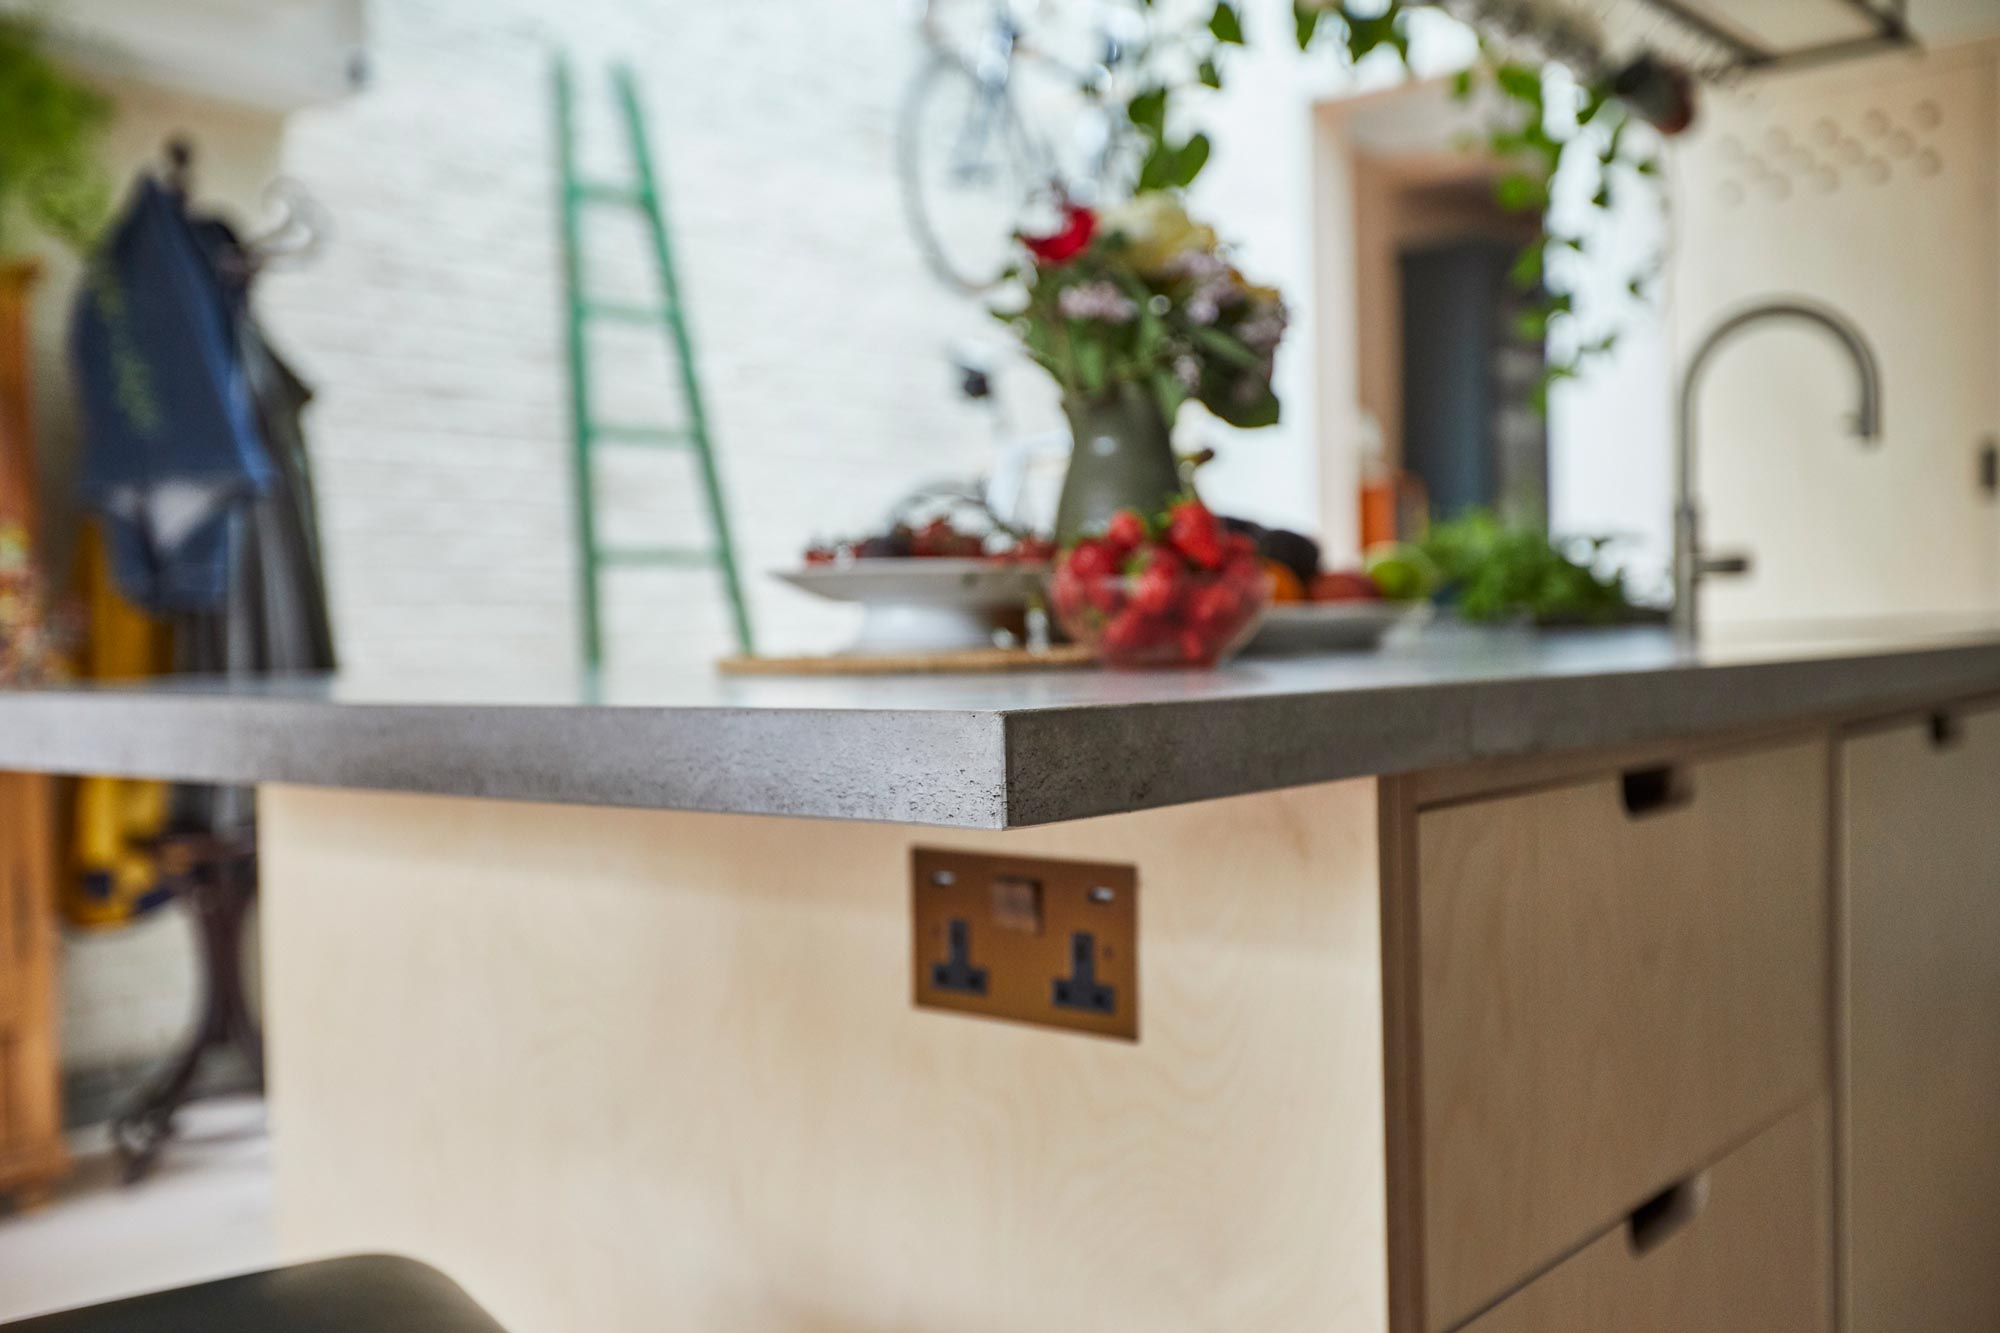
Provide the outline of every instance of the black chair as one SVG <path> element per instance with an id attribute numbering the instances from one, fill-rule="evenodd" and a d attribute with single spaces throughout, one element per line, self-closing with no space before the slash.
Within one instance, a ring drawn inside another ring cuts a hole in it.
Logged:
<path id="1" fill-rule="evenodd" d="M 8 1333 L 506 1333 L 449 1278 L 425 1264 L 404 1258 L 369 1254 L 280 1268 L 38 1317 L 1 1326 Z"/>

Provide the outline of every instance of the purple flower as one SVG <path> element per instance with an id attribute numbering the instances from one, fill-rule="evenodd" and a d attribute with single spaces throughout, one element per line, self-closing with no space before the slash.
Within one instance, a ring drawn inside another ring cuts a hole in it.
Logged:
<path id="1" fill-rule="evenodd" d="M 1066 288 L 1057 295 L 1057 312 L 1065 319 L 1093 321 L 1115 324 L 1129 323 L 1136 315 L 1138 307 L 1112 282 L 1096 281 Z"/>
<path id="2" fill-rule="evenodd" d="M 1236 332 L 1240 340 L 1253 351 L 1267 355 L 1275 350 L 1287 327 L 1287 313 L 1280 303 L 1259 304 L 1237 327 Z"/>

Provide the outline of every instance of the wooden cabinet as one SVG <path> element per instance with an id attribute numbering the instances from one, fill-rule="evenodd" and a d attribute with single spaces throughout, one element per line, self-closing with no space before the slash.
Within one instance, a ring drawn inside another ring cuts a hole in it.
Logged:
<path id="1" fill-rule="evenodd" d="M 2000 708 L 1921 718 L 1853 734 L 1840 744 L 1844 865 L 1846 1056 L 1844 1067 L 1848 1306 L 1852 1333 L 1951 1332 L 2000 1329 L 2000 984 Z"/>
<path id="2" fill-rule="evenodd" d="M 55 978 L 54 867 L 51 778 L 0 772 L 0 1194 L 31 1198 L 68 1168 L 61 1133 Z"/>
<path id="3" fill-rule="evenodd" d="M 1822 740 L 1602 775 L 1523 793 L 1427 808 L 1415 818 L 1414 935 L 1406 982 L 1414 1007 L 1410 1152 L 1420 1174 L 1424 1327 L 1447 1330 L 1584 1243 L 1639 1203 L 1825 1091 L 1829 1040 L 1828 749 Z"/>
<path id="4" fill-rule="evenodd" d="M 1748 1143 L 1623 1219 L 1583 1249 L 1463 1328 L 1463 1333 L 1828 1333 L 1833 1327 L 1833 1247 L 1829 1117 L 1823 1100 L 1792 1114 Z M 1909 1325 L 1930 1330 L 1970 1325 Z"/>

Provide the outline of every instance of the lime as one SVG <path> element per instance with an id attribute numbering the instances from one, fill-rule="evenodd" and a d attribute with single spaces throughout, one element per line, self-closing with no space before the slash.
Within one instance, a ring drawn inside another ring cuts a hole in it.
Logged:
<path id="1" fill-rule="evenodd" d="M 1370 549 L 1365 556 L 1365 567 L 1386 600 L 1416 601 L 1430 598 L 1441 581 L 1441 575 L 1435 564 L 1421 549 L 1406 543 L 1384 543 Z"/>

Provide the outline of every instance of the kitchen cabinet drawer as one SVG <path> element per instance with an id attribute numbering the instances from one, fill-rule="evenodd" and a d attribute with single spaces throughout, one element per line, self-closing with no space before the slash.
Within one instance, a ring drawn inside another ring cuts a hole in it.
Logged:
<path id="1" fill-rule="evenodd" d="M 1682 1181 L 1550 1271 L 1462 1328 L 1464 1333 L 1825 1333 L 1832 1328 L 1832 1241 L 1829 1131 L 1824 1101 L 1791 1115 L 1712 1167 Z"/>
<path id="2" fill-rule="evenodd" d="M 1410 1148 L 1417 1160 L 1425 1328 L 1448 1329 L 1568 1253 L 1636 1205 L 1826 1088 L 1829 1045 L 1828 749 L 1816 740 L 1426 810 L 1416 817 L 1415 960 L 1404 963 L 1414 1009 Z"/>

